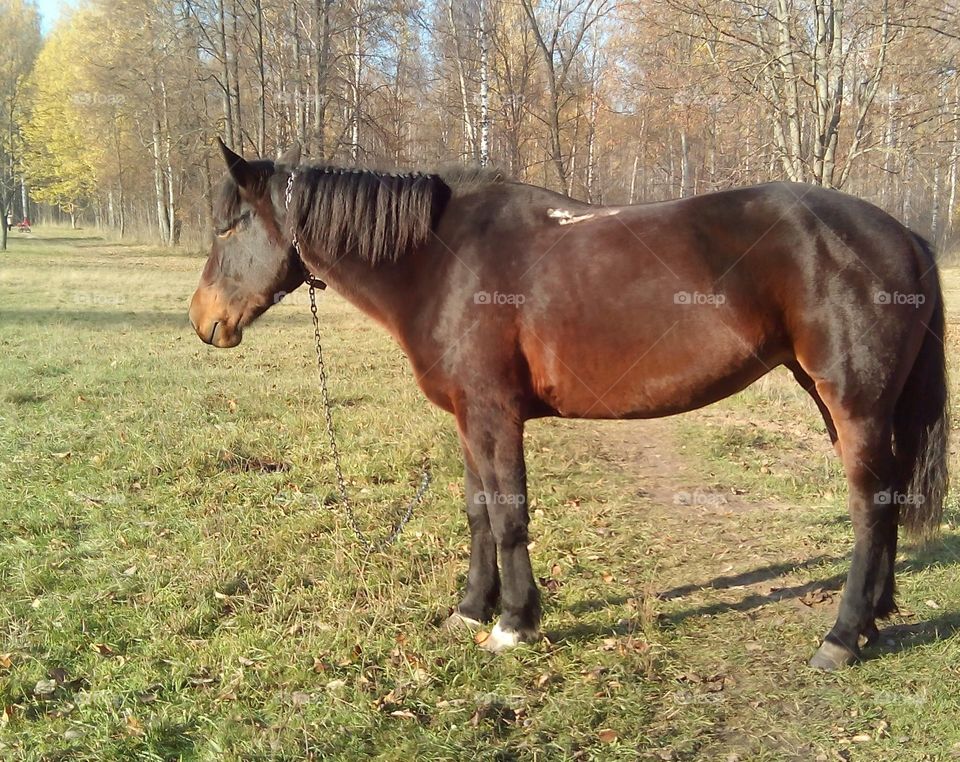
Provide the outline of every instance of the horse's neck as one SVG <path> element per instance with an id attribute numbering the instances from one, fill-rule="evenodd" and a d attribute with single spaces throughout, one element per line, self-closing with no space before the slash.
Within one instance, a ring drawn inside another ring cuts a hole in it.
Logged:
<path id="1" fill-rule="evenodd" d="M 328 268 L 319 265 L 312 270 L 335 291 L 354 306 L 383 325 L 396 336 L 400 327 L 399 301 L 403 299 L 403 268 L 386 266 L 372 267 L 367 263 L 348 256 L 340 259 Z"/>

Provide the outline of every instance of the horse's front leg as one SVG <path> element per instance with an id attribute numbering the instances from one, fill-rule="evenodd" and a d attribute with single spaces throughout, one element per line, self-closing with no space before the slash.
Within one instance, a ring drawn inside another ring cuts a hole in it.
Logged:
<path id="1" fill-rule="evenodd" d="M 466 443 L 463 443 L 464 455 L 466 510 L 471 537 L 469 568 L 464 596 L 447 622 L 447 627 L 453 629 L 465 626 L 471 629 L 492 618 L 500 597 L 500 580 L 497 563 L 497 549 L 490 523 L 483 490 L 483 484 Z"/>
<path id="2" fill-rule="evenodd" d="M 533 642 L 539 638 L 540 601 L 528 553 L 528 517 L 526 479 L 523 451 L 523 423 L 520 418 L 511 416 L 495 405 L 473 407 L 459 420 L 465 446 L 476 467 L 483 489 L 479 498 L 485 506 L 500 563 L 500 584 L 501 618 L 482 647 L 495 652 L 517 645 L 520 641 Z"/>

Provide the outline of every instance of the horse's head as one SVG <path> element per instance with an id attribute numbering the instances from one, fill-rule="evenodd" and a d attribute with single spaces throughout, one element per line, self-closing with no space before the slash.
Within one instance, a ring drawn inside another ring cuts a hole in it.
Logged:
<path id="1" fill-rule="evenodd" d="M 286 180 L 301 158 L 299 146 L 290 150 L 275 162 L 262 160 L 248 162 L 220 142 L 221 149 L 228 168 L 214 205 L 215 235 L 210 253 L 189 308 L 190 321 L 201 340 L 218 348 L 234 347 L 241 342 L 243 329 L 279 300 L 304 282 L 305 272 L 284 225 Z"/>

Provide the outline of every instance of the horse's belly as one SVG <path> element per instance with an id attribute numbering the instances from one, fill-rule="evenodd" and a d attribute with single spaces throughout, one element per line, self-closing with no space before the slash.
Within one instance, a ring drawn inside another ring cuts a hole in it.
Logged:
<path id="1" fill-rule="evenodd" d="M 650 418 L 674 414 L 698 408 L 738 392 L 777 366 L 782 360 L 770 352 L 753 349 L 745 342 L 730 342 L 719 340 L 689 347 L 683 342 L 671 342 L 667 337 L 657 344 L 638 342 L 635 351 L 608 352 L 599 346 L 566 347 L 559 351 L 527 354 L 533 391 L 542 402 L 561 416 L 571 418 Z"/>

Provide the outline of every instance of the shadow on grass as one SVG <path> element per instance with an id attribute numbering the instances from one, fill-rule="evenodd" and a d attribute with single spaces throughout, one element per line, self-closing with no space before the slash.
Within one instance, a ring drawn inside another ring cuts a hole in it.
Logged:
<path id="1" fill-rule="evenodd" d="M 186 305 L 180 312 L 152 310 L 147 311 L 80 309 L 76 310 L 68 309 L 0 309 L 0 322 L 11 325 L 18 324 L 34 327 L 48 323 L 60 323 L 64 322 L 81 324 L 87 328 L 106 330 L 121 327 L 155 327 L 159 325 L 167 327 L 176 327 L 192 333 L 187 314 Z"/>
<path id="2" fill-rule="evenodd" d="M 745 612 L 790 599 L 797 599 L 821 591 L 840 591 L 846 576 L 844 572 L 797 585 L 775 588 L 766 594 L 749 592 L 737 602 L 718 602 L 690 608 L 660 616 L 660 622 L 675 625 L 689 618 L 716 616 L 731 612 Z M 889 626 L 882 633 L 881 643 L 870 650 L 877 653 L 902 651 L 950 637 L 960 631 L 960 611 L 946 612 L 937 618 L 922 622 Z M 845 557 L 821 555 L 799 564 L 791 563 L 772 564 L 733 575 L 720 576 L 701 584 L 690 584 L 665 591 L 656 597 L 663 600 L 675 599 L 701 590 L 728 589 L 773 579 L 792 571 L 845 561 Z M 912 573 L 931 568 L 945 568 L 960 564 L 960 535 L 950 535 L 917 551 L 897 567 L 897 574 Z M 628 634 L 632 623 L 619 619 L 611 622 L 576 625 L 568 629 L 551 632 L 549 636 L 555 642 L 588 642 L 600 638 Z M 580 601 L 569 608 L 574 613 L 596 611 L 627 603 L 627 596 L 613 596 L 604 599 Z"/>
<path id="3" fill-rule="evenodd" d="M 18 235 L 8 239 L 8 243 L 22 244 L 28 246 L 37 246 L 65 244 L 78 247 L 83 246 L 98 246 L 104 244 L 107 240 L 102 236 L 41 236 L 34 233 L 27 235 Z"/>
<path id="4" fill-rule="evenodd" d="M 864 651 L 863 660 L 871 660 L 885 654 L 905 652 L 917 647 L 948 639 L 960 632 L 960 611 L 944 612 L 937 618 L 919 622 L 890 625 L 881 629 L 879 642 Z"/>
<path id="5" fill-rule="evenodd" d="M 85 308 L 42 308 L 0 309 L 0 325 L 23 325 L 33 327 L 54 323 L 67 323 L 95 330 L 109 330 L 119 328 L 169 328 L 182 329 L 184 334 L 192 336 L 193 332 L 187 315 L 188 299 L 184 299 L 182 305 L 176 305 L 180 309 L 162 310 L 133 310 Z M 290 308 L 267 313 L 251 330 L 255 330 L 261 326 L 309 326 L 309 311 Z M 131 297 L 127 303 L 136 301 Z"/>

